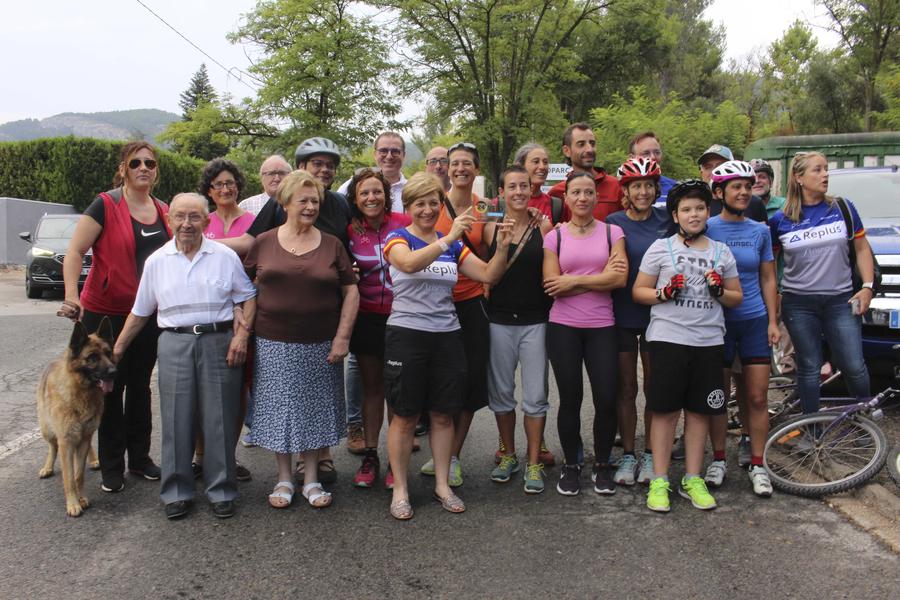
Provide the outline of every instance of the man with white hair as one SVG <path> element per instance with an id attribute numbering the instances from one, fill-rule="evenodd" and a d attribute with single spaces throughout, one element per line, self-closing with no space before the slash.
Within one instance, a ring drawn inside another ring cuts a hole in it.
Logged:
<path id="1" fill-rule="evenodd" d="M 265 159 L 260 168 L 259 175 L 263 188 L 263 192 L 254 196 L 249 197 L 239 203 L 240 208 L 256 216 L 269 198 L 274 197 L 278 187 L 283 178 L 287 176 L 291 171 L 290 165 L 282 155 L 272 155 Z"/>

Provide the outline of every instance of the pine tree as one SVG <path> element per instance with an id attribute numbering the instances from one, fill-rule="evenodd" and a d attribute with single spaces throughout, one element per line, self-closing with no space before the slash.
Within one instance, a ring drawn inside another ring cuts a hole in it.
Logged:
<path id="1" fill-rule="evenodd" d="M 216 103 L 217 98 L 217 94 L 209 79 L 207 69 L 204 62 L 191 79 L 188 89 L 181 93 L 179 105 L 183 112 L 182 117 L 185 122 L 191 119 L 191 115 L 199 106 Z"/>

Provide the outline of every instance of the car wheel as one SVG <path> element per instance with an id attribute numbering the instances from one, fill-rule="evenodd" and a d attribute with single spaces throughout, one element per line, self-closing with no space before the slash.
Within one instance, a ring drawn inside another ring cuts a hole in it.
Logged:
<path id="1" fill-rule="evenodd" d="M 26 276 L 26 280 L 25 285 L 26 296 L 30 299 L 37 299 L 43 297 L 43 289 L 34 285 L 31 280 L 31 278 Z"/>

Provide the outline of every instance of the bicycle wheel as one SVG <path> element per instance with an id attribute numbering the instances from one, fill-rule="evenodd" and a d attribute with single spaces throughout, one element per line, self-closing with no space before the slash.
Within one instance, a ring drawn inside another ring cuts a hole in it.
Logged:
<path id="1" fill-rule="evenodd" d="M 763 457 L 763 463 L 775 487 L 788 493 L 810 497 L 819 497 L 845 491 L 858 486 L 875 475 L 887 459 L 887 443 L 884 433 L 874 422 L 860 415 L 845 417 L 840 414 L 818 413 L 799 416 L 773 428 L 766 442 Z"/>
<path id="2" fill-rule="evenodd" d="M 900 445 L 896 445 L 890 453 L 887 461 L 890 474 L 896 485 L 900 486 Z"/>
<path id="3" fill-rule="evenodd" d="M 800 410 L 796 382 L 794 378 L 786 376 L 772 376 L 770 379 L 767 393 L 768 401 L 768 410 L 770 417 L 770 424 L 781 422 L 798 415 Z"/>

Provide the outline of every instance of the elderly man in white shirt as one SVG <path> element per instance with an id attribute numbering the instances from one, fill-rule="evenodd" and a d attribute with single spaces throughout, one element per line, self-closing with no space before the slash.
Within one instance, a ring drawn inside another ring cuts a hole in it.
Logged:
<path id="1" fill-rule="evenodd" d="M 279 155 L 272 155 L 265 159 L 260 168 L 259 176 L 264 192 L 247 198 L 239 203 L 240 208 L 256 216 L 270 197 L 274 197 L 280 183 L 292 170 L 289 164 L 283 156 Z"/>
<path id="2" fill-rule="evenodd" d="M 193 501 L 195 484 L 191 465 L 197 418 L 204 432 L 206 444 L 203 465 L 206 493 L 216 517 L 232 517 L 237 493 L 234 450 L 236 445 L 241 386 L 247 343 L 256 308 L 256 291 L 235 252 L 220 243 L 204 238 L 203 232 L 209 220 L 206 200 L 197 194 L 179 194 L 172 200 L 168 217 L 174 237 L 146 260 L 133 308 L 114 347 L 114 356 L 120 357 L 145 323 L 155 314 L 160 328 L 158 373 L 162 430 L 161 497 L 169 520 L 187 515 Z"/>

